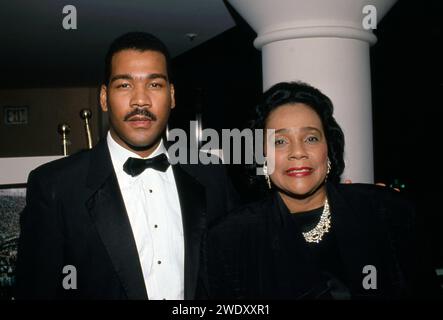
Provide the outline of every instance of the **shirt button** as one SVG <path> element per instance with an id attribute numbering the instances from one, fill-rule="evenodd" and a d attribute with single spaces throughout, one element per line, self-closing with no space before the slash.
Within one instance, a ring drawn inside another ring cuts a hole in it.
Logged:
<path id="1" fill-rule="evenodd" d="M 152 193 L 154 191 L 151 189 L 149 189 L 149 193 Z"/>
<path id="2" fill-rule="evenodd" d="M 155 226 L 154 224 L 154 228 L 158 228 L 158 227 L 157 223 Z"/>
<path id="3" fill-rule="evenodd" d="M 160 260 L 156 263 L 161 264 L 161 261 Z"/>

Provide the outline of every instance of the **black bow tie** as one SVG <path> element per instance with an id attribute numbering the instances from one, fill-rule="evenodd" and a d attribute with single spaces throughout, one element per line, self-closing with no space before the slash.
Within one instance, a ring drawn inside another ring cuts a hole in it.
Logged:
<path id="1" fill-rule="evenodd" d="M 130 157 L 124 164 L 123 168 L 126 173 L 134 177 L 142 173 L 145 169 L 150 168 L 164 172 L 170 166 L 167 156 L 163 153 L 159 155 L 152 158 L 144 159 L 134 158 Z"/>

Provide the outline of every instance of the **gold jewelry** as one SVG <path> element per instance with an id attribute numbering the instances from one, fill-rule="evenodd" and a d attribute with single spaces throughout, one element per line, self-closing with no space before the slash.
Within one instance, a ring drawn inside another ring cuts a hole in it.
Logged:
<path id="1" fill-rule="evenodd" d="M 314 243 L 319 243 L 322 239 L 324 235 L 328 232 L 331 226 L 330 212 L 329 205 L 327 198 L 326 198 L 323 211 L 320 220 L 316 226 L 314 228 L 307 232 L 303 232 L 303 235 L 306 241 L 311 243 L 316 242 Z"/>

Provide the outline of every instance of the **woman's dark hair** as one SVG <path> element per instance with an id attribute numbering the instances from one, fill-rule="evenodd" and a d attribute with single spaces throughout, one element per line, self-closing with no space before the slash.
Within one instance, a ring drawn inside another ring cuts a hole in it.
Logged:
<path id="1" fill-rule="evenodd" d="M 108 84 L 110 79 L 112 58 L 115 54 L 121 51 L 125 50 L 130 49 L 142 52 L 147 51 L 153 51 L 158 52 L 164 55 L 166 62 L 167 75 L 170 82 L 171 80 L 171 70 L 170 55 L 168 50 L 164 43 L 159 39 L 153 35 L 145 32 L 130 32 L 125 34 L 124 34 L 114 40 L 111 44 L 107 52 L 105 59 L 105 66 L 103 82 L 104 86 Z"/>
<path id="2" fill-rule="evenodd" d="M 338 182 L 345 166 L 344 161 L 344 135 L 342 130 L 333 116 L 333 105 L 330 99 L 317 89 L 303 82 L 282 82 L 273 86 L 264 93 L 261 103 L 255 108 L 255 118 L 251 124 L 253 129 L 264 129 L 269 115 L 273 111 L 279 107 L 288 104 L 302 103 L 312 108 L 318 115 L 323 126 L 327 142 L 329 160 L 331 161 L 331 168 L 327 181 Z"/>

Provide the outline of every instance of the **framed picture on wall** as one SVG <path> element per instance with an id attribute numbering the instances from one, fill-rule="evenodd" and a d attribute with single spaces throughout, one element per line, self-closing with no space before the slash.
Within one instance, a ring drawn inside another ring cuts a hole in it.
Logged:
<path id="1" fill-rule="evenodd" d="M 29 173 L 37 167 L 45 163 L 61 158 L 61 156 L 41 156 L 38 157 L 0 158 L 0 300 L 9 300 L 13 298 L 13 289 L 15 282 L 15 269 L 17 257 L 18 240 L 20 229 L 19 221 L 20 215 L 25 206 L 26 194 L 26 184 Z"/>
<path id="2" fill-rule="evenodd" d="M 26 191 L 26 184 L 16 184 L 14 185 L 0 185 L 0 300 L 9 300 L 13 298 L 13 289 L 15 282 L 15 268 L 17 259 L 18 237 L 19 239 L 20 227 L 19 222 L 20 214 L 25 207 Z"/>

